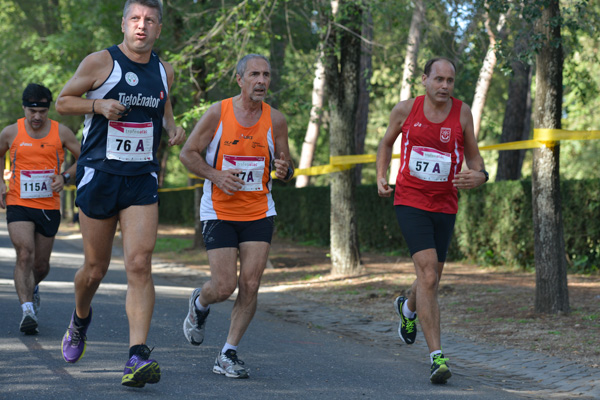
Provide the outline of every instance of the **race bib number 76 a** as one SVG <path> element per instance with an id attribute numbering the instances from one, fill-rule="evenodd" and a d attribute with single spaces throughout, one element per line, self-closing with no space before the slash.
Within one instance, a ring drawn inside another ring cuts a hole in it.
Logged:
<path id="1" fill-rule="evenodd" d="M 143 162 L 152 160 L 153 146 L 153 122 L 141 123 L 117 121 L 108 121 L 106 156 L 107 158 L 126 162 Z"/>

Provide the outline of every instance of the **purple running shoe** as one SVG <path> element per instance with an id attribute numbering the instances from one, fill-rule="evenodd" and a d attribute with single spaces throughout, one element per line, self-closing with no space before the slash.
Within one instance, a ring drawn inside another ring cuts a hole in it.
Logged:
<path id="1" fill-rule="evenodd" d="M 64 360 L 70 363 L 74 363 L 81 359 L 85 353 L 86 347 L 86 339 L 87 341 L 86 333 L 89 326 L 89 323 L 85 326 L 77 326 L 74 321 L 75 311 L 74 311 L 68 328 L 62 340 L 62 352 Z M 89 321 L 91 323 L 92 310 L 90 307 Z"/>
<path id="2" fill-rule="evenodd" d="M 151 351 L 146 345 L 141 345 L 137 353 L 132 356 L 125 365 L 124 372 L 122 379 L 122 385 L 139 388 L 144 387 L 146 383 L 153 384 L 159 382 L 161 377 L 160 367 L 156 361 L 149 358 Z"/>

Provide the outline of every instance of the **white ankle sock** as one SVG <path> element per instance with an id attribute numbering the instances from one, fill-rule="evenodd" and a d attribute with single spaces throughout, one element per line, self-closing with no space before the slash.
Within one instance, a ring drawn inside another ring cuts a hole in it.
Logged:
<path id="1" fill-rule="evenodd" d="M 442 354 L 442 351 L 441 350 L 437 350 L 430 353 L 430 359 L 432 365 L 433 363 L 433 357 L 438 354 Z"/>
<path id="2" fill-rule="evenodd" d="M 416 312 L 411 311 L 408 307 L 407 303 L 409 302 L 407 301 L 405 301 L 403 306 L 402 308 L 402 312 L 405 317 L 411 319 L 415 318 L 416 314 Z"/>
<path id="3" fill-rule="evenodd" d="M 195 301 L 195 307 L 200 311 L 205 313 L 210 307 L 210 305 L 206 307 L 202 306 L 199 300 L 199 296 L 198 296 Z"/>
<path id="4" fill-rule="evenodd" d="M 232 350 L 237 350 L 237 346 L 232 345 L 228 343 L 226 343 L 223 347 L 221 353 L 224 354 L 227 350 L 231 349 Z"/>
<path id="5" fill-rule="evenodd" d="M 34 312 L 33 303 L 31 302 L 26 302 L 21 305 L 22 307 L 22 311 L 25 312 L 28 310 L 32 312 Z"/>

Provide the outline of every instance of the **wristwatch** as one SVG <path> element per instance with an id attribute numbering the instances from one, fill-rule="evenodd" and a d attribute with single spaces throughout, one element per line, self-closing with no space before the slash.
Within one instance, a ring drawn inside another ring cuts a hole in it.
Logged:
<path id="1" fill-rule="evenodd" d="M 480 170 L 480 172 L 482 172 L 485 176 L 485 181 L 486 183 L 489 179 L 489 173 L 484 169 Z"/>
<path id="2" fill-rule="evenodd" d="M 64 180 L 64 184 L 68 184 L 67 183 L 69 180 L 71 176 L 70 174 L 65 172 L 66 173 L 62 173 L 62 176 Z"/>

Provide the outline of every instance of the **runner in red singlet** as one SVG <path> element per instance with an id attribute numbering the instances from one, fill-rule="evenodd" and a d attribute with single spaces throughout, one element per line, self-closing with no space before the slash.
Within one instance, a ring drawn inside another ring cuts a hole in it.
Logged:
<path id="1" fill-rule="evenodd" d="M 442 353 L 440 326 L 440 316 L 437 294 L 458 207 L 457 189 L 472 189 L 484 183 L 489 179 L 474 136 L 472 113 L 467 105 L 451 96 L 454 88 L 455 68 L 453 62 L 445 58 L 433 58 L 426 63 L 422 80 L 427 94 L 398 103 L 391 112 L 389 126 L 379 146 L 377 157 L 377 182 L 379 196 L 390 197 L 394 189 L 388 186 L 386 177 L 391 158 L 394 141 L 401 135 L 401 163 L 395 187 L 394 202 L 397 218 L 414 263 L 417 278 L 414 282 L 408 298 L 401 296 L 395 299 L 394 306 L 400 318 L 399 336 L 407 344 L 413 344 L 416 338 L 416 314 L 418 310 L 420 324 L 429 349 L 431 364 L 430 379 L 432 383 L 444 383 L 452 376 L 447 360 Z M 461 172 L 463 157 L 468 168 Z"/>

